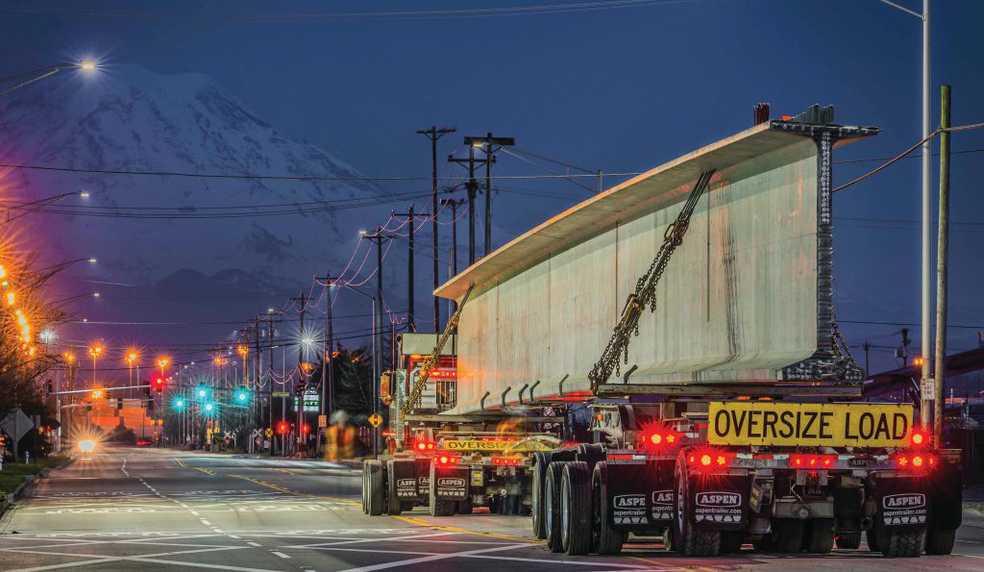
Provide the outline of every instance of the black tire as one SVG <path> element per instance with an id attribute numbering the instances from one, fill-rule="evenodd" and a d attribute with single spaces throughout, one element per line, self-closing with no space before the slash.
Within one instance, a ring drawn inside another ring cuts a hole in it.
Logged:
<path id="1" fill-rule="evenodd" d="M 383 468 L 381 463 L 376 460 L 371 460 L 367 462 L 367 486 L 368 490 L 367 503 L 367 513 L 371 516 L 377 516 L 383 514 L 385 496 Z"/>
<path id="2" fill-rule="evenodd" d="M 740 552 L 744 541 L 744 531 L 721 531 L 720 550 L 720 554 L 727 554 L 736 553 Z"/>
<path id="3" fill-rule="evenodd" d="M 804 536 L 804 547 L 807 552 L 818 554 L 826 554 L 832 552 L 834 545 L 834 519 L 813 519 L 807 522 L 806 529 Z"/>
<path id="4" fill-rule="evenodd" d="M 362 481 L 361 498 L 362 510 L 364 514 L 368 514 L 368 482 L 367 478 L 368 474 L 368 460 L 364 460 L 362 466 Z"/>
<path id="5" fill-rule="evenodd" d="M 473 514 L 473 503 L 470 497 L 468 499 L 457 502 L 455 512 L 458 514 Z"/>
<path id="6" fill-rule="evenodd" d="M 433 517 L 437 517 L 452 516 L 454 513 L 456 501 L 441 500 L 437 498 L 436 489 L 437 478 L 436 471 L 436 466 L 432 460 L 429 473 L 429 514 Z"/>
<path id="7" fill-rule="evenodd" d="M 721 534 L 719 530 L 698 528 L 693 520 L 694 499 L 691 498 L 689 480 L 687 475 L 685 450 L 680 450 L 675 467 L 677 515 L 671 530 L 671 547 L 678 552 L 686 556 L 716 556 L 720 554 L 721 546 Z"/>
<path id="8" fill-rule="evenodd" d="M 857 549 L 860 547 L 861 539 L 861 534 L 860 530 L 855 532 L 845 533 L 840 533 L 835 536 L 836 545 L 838 549 Z"/>
<path id="9" fill-rule="evenodd" d="M 865 531 L 865 536 L 869 551 L 876 552 L 880 551 L 878 539 L 878 531 L 874 527 Z"/>
<path id="10" fill-rule="evenodd" d="M 951 554 L 954 546 L 956 534 L 956 530 L 931 530 L 927 533 L 926 544 L 926 553 L 932 555 L 947 555 Z"/>
<path id="11" fill-rule="evenodd" d="M 401 514 L 401 504 L 399 499 L 396 494 L 396 483 L 394 465 L 394 460 L 389 460 L 386 465 L 385 480 L 387 485 L 386 489 L 387 493 L 386 497 L 386 511 L 388 515 L 396 516 Z"/>
<path id="12" fill-rule="evenodd" d="M 886 557 L 916 557 L 921 556 L 926 546 L 926 540 L 927 534 L 925 528 L 910 528 L 898 528 L 888 531 L 886 538 L 880 538 L 879 543 L 881 551 Z M 885 544 L 881 546 L 882 540 L 886 540 Z"/>
<path id="13" fill-rule="evenodd" d="M 593 526 L 592 524 L 594 550 L 601 555 L 615 555 L 620 553 L 627 537 L 626 533 L 614 528 L 608 496 L 608 487 L 607 462 L 600 462 L 595 465 L 592 477 L 593 507 Z"/>
<path id="14" fill-rule="evenodd" d="M 544 503 L 547 547 L 553 552 L 558 553 L 562 551 L 559 513 L 561 479 L 564 463 L 553 462 L 548 465 L 544 491 Z"/>
<path id="15" fill-rule="evenodd" d="M 773 523 L 772 543 L 775 551 L 781 553 L 798 553 L 802 550 L 805 528 L 805 521 L 798 519 L 775 519 Z"/>
<path id="16" fill-rule="evenodd" d="M 531 513 L 533 534 L 538 539 L 545 539 L 547 534 L 544 519 L 545 518 L 544 511 L 543 492 L 547 462 L 545 454 L 541 452 L 535 452 L 533 456 L 533 463 L 531 483 Z"/>
<path id="17" fill-rule="evenodd" d="M 591 528 L 592 514 L 591 475 L 588 463 L 583 461 L 576 461 L 565 465 L 563 472 L 561 491 L 560 506 L 561 543 L 565 552 L 569 555 L 585 555 L 591 551 L 592 532 Z"/>

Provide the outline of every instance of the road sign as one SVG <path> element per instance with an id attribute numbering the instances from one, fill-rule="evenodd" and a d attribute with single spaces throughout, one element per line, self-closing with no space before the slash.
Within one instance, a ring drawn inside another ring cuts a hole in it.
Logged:
<path id="1" fill-rule="evenodd" d="M 318 418 L 318 427 L 321 428 L 325 428 L 328 426 L 327 419 L 327 415 L 319 415 Z"/>
<path id="2" fill-rule="evenodd" d="M 267 428 L 265 431 L 265 435 L 267 438 L 271 438 L 273 436 L 273 432 L 272 428 Z"/>
<path id="3" fill-rule="evenodd" d="M 272 392 L 272 396 L 274 397 L 283 398 L 288 397 L 290 396 L 290 392 L 282 391 L 278 391 L 276 392 Z"/>
<path id="4" fill-rule="evenodd" d="M 376 428 L 380 427 L 383 421 L 383 417 L 378 413 L 374 413 L 369 416 L 368 420 L 371 425 Z"/>

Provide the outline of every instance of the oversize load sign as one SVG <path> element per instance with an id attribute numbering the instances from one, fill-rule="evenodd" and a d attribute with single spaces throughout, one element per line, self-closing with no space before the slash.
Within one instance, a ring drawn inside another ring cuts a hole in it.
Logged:
<path id="1" fill-rule="evenodd" d="M 712 402 L 709 406 L 708 442 L 712 444 L 727 445 L 849 446 L 906 447 L 909 430 L 912 426 L 913 410 L 912 405 L 834 404 L 789 404 L 773 402 Z"/>
<path id="2" fill-rule="evenodd" d="M 451 451 L 503 451 L 507 450 L 517 452 L 548 451 L 552 449 L 551 445 L 534 440 L 520 441 L 502 440 L 445 440 L 441 444 L 444 449 Z"/>

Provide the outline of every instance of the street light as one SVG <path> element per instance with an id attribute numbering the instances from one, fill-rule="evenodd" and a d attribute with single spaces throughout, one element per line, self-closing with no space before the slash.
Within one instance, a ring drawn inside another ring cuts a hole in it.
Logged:
<path id="1" fill-rule="evenodd" d="M 929 139 L 930 135 L 930 0 L 923 0 L 922 12 L 918 12 L 905 7 L 891 0 L 879 0 L 883 3 L 918 19 L 922 22 L 922 131 L 923 141 L 921 149 L 921 179 L 922 183 L 921 204 L 922 217 L 921 226 L 921 353 L 925 358 L 921 365 L 921 377 L 920 390 L 925 387 L 931 371 L 930 324 L 930 221 L 931 214 L 930 195 L 930 185 L 931 171 L 930 160 L 931 152 Z M 929 426 L 929 401 L 925 396 L 921 396 L 920 418 L 923 426 Z"/>
<path id="2" fill-rule="evenodd" d="M 93 365 L 92 374 L 92 381 L 94 385 L 96 381 L 96 365 L 98 358 L 100 358 L 105 351 L 105 347 L 100 343 L 96 342 L 88 347 L 89 354 L 92 358 Z"/>
<path id="3" fill-rule="evenodd" d="M 126 354 L 125 359 L 128 365 L 129 375 L 129 385 L 133 386 L 133 369 L 134 365 L 139 358 L 139 354 L 135 349 L 131 348 L 132 349 L 128 349 Z"/>
<path id="4" fill-rule="evenodd" d="M 30 77 L 5 90 L 0 92 L 0 96 L 7 95 L 17 90 L 57 74 L 67 69 L 74 69 L 78 70 L 85 75 L 93 75 L 99 71 L 99 63 L 95 60 L 91 58 L 85 58 L 77 62 L 59 64 L 31 72 L 5 78 L 1 81 L 15 81 L 28 76 Z"/>

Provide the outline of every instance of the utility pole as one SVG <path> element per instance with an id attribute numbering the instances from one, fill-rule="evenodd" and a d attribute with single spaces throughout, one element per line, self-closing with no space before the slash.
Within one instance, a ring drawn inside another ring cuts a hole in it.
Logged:
<path id="1" fill-rule="evenodd" d="M 944 402 L 945 359 L 947 335 L 947 301 L 949 208 L 950 166 L 950 111 L 951 105 L 949 85 L 943 84 L 941 88 L 940 158 L 938 212 L 937 291 L 936 318 L 935 369 L 933 420 L 933 435 L 935 448 L 942 448 L 942 426 Z"/>
<path id="2" fill-rule="evenodd" d="M 484 247 L 484 255 L 488 255 L 491 251 L 492 240 L 491 236 L 492 216 L 491 196 L 492 194 L 491 171 L 492 166 L 495 162 L 495 152 L 497 148 L 516 145 L 513 137 L 496 137 L 489 131 L 485 137 L 464 137 L 465 144 L 472 148 L 480 145 L 485 154 L 485 187 L 486 191 L 485 202 Z"/>
<path id="3" fill-rule="evenodd" d="M 262 402 L 260 393 L 261 375 L 261 370 L 260 327 L 260 317 L 256 316 L 254 322 L 254 342 L 255 352 L 254 361 L 254 389 L 249 394 L 256 402 L 250 405 L 250 415 L 255 417 L 254 421 L 250 423 L 250 429 L 255 430 L 258 426 L 262 432 L 263 422 L 263 415 Z M 249 438 L 255 442 L 255 438 L 250 433 Z"/>
<path id="4" fill-rule="evenodd" d="M 295 301 L 299 303 L 299 318 L 300 334 L 302 338 L 302 342 L 298 344 L 298 363 L 297 367 L 298 377 L 298 384 L 300 384 L 301 379 L 304 374 L 303 363 L 304 349 L 303 338 L 305 334 L 304 324 L 307 300 L 305 293 L 302 290 L 299 297 L 291 298 L 291 301 Z M 299 392 L 295 398 L 298 405 L 297 410 L 297 435 L 298 453 L 300 453 L 303 446 L 303 428 L 304 416 L 303 411 L 304 405 L 303 392 Z"/>
<path id="5" fill-rule="evenodd" d="M 415 229 L 414 224 L 415 216 L 429 216 L 429 213 L 416 213 L 412 204 L 406 213 L 398 213 L 394 212 L 392 216 L 406 217 L 409 223 L 408 244 L 408 325 L 409 331 L 413 332 L 417 331 L 414 315 L 414 292 L 415 272 L 414 268 L 415 248 Z"/>
<path id="6" fill-rule="evenodd" d="M 273 312 L 268 310 L 267 316 L 268 326 L 268 354 L 269 362 L 268 375 L 269 383 L 267 392 L 269 403 L 269 427 L 273 433 L 270 437 L 271 441 L 270 453 L 272 457 L 274 453 L 274 445 L 276 438 L 276 430 L 274 422 L 273 380 L 273 365 L 274 361 L 273 356 L 274 343 Z M 283 445 L 281 445 L 282 452 L 283 454 Z"/>
<path id="7" fill-rule="evenodd" d="M 437 158 L 437 141 L 445 135 L 456 132 L 454 128 L 432 126 L 428 129 L 415 131 L 419 134 L 425 135 L 431 141 L 432 161 L 432 245 L 433 269 L 433 289 L 436 290 L 439 286 L 439 253 L 438 230 L 438 181 Z M 434 314 L 434 333 L 441 333 L 439 302 L 438 297 L 433 296 Z"/>
<path id="8" fill-rule="evenodd" d="M 458 249 L 457 232 L 457 208 L 464 204 L 465 200 L 449 198 L 441 201 L 442 206 L 450 207 L 452 212 L 452 242 L 450 250 L 450 272 L 451 276 L 455 276 L 458 272 L 457 253 Z M 456 310 L 456 302 L 450 300 L 449 316 Z"/>
<path id="9" fill-rule="evenodd" d="M 374 361 L 376 365 L 377 379 L 372 379 L 372 408 L 374 413 L 378 407 L 379 378 L 383 369 L 383 346 L 382 342 L 383 330 L 382 316 L 384 306 L 383 289 L 382 240 L 391 239 L 392 235 L 383 231 L 382 227 L 378 226 L 373 234 L 363 234 L 363 238 L 375 242 L 377 257 L 377 268 L 376 272 L 377 278 L 376 301 L 374 305 L 374 322 L 375 326 L 374 339 Z M 379 433 L 378 428 L 373 428 L 373 453 L 377 454 L 379 450 Z"/>
<path id="10" fill-rule="evenodd" d="M 486 161 L 482 159 L 476 159 L 475 154 L 475 146 L 469 145 L 469 154 L 467 159 L 453 157 L 449 155 L 448 162 L 453 163 L 467 165 L 469 175 L 466 184 L 468 203 L 469 225 L 469 241 L 468 245 L 469 253 L 469 265 L 473 264 L 476 258 L 475 247 L 475 201 L 477 194 L 478 184 L 475 178 L 475 168 L 477 164 L 482 164 Z"/>
<path id="11" fill-rule="evenodd" d="M 333 320 L 332 309 L 333 303 L 331 292 L 333 285 L 333 278 L 329 272 L 325 276 L 316 278 L 327 290 L 325 297 L 326 302 L 325 323 L 325 336 L 323 345 L 320 414 L 330 417 L 334 400 L 334 371 L 333 348 L 334 344 L 333 337 Z M 319 424 L 319 449 L 321 442 L 321 428 Z"/>

